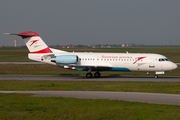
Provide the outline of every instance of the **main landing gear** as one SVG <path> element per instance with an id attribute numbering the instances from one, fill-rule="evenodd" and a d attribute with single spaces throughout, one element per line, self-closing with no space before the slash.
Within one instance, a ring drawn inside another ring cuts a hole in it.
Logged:
<path id="1" fill-rule="evenodd" d="M 95 74 L 94 72 L 94 77 L 98 78 L 102 75 L 98 72 L 96 72 Z"/>
<path id="2" fill-rule="evenodd" d="M 102 75 L 98 72 L 96 72 L 95 74 L 94 72 L 94 77 L 97 78 L 98 78 Z M 92 76 L 93 76 L 91 72 L 90 72 L 86 74 L 87 79 L 88 78 L 92 78 Z"/>
<path id="3" fill-rule="evenodd" d="M 92 73 L 87 73 L 86 76 L 88 78 L 92 78 L 93 74 L 92 76 Z"/>

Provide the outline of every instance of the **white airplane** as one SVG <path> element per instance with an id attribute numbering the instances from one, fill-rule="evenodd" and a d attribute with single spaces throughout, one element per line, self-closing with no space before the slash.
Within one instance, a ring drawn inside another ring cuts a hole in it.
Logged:
<path id="1" fill-rule="evenodd" d="M 136 71 L 145 72 L 155 72 L 155 78 L 158 78 L 158 74 L 164 74 L 166 70 L 167 71 L 171 71 L 177 68 L 176 64 L 168 60 L 165 56 L 158 54 L 153 54 L 131 53 L 103 53 L 81 52 L 68 52 L 51 48 L 48 47 L 37 33 L 29 31 L 27 32 L 22 32 L 18 34 L 8 33 L 4 33 L 6 34 L 13 35 L 17 35 L 21 37 L 24 41 L 26 45 L 30 52 L 28 55 L 29 59 L 46 63 L 59 66 L 60 67 L 67 69 L 69 69 L 81 71 L 89 71 L 86 75 L 87 78 L 92 78 L 93 75 L 92 75 L 91 71 L 97 71 L 94 73 L 94 77 L 98 77 L 97 78 L 101 76 L 100 71 L 119 71 L 138 72 Z"/>

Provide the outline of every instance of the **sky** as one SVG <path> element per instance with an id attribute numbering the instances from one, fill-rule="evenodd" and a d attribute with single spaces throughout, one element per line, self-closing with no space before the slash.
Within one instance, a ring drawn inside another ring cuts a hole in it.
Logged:
<path id="1" fill-rule="evenodd" d="M 129 43 L 152 45 L 180 45 L 180 0 L 0 0 L 0 46 L 14 46 L 14 39 L 18 39 L 18 46 L 24 45 L 23 41 L 20 37 L 16 36 L 11 36 L 2 34 L 7 32 L 14 33 L 18 33 L 28 31 L 33 31 L 39 34 L 42 39 L 44 40 L 47 45 L 70 45 L 68 44 L 76 45 L 80 44 L 83 45 L 106 44 L 131 44 Z"/>

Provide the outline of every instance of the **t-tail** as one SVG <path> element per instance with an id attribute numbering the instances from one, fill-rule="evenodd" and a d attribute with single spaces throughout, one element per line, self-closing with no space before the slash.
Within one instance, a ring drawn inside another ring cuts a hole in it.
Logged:
<path id="1" fill-rule="evenodd" d="M 53 54 L 60 53 L 65 52 L 65 51 L 53 49 L 48 47 L 38 34 L 34 32 L 30 31 L 26 32 L 22 32 L 18 34 L 10 33 L 6 33 L 4 34 L 15 35 L 22 37 L 22 38 L 24 41 L 26 45 L 30 52 L 28 56 L 29 58 L 30 59 L 38 61 L 47 62 L 49 62 L 44 60 L 47 58 L 48 58 L 48 59 L 53 56 L 55 55 Z"/>

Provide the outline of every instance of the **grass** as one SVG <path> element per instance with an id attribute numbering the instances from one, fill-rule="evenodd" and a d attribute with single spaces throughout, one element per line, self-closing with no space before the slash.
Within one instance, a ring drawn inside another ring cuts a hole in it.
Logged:
<path id="1" fill-rule="evenodd" d="M 75 52 L 100 52 L 117 53 L 125 53 L 127 50 L 130 53 L 155 53 L 164 55 L 170 59 L 171 61 L 176 62 L 180 61 L 180 54 L 179 56 L 180 51 L 180 47 L 162 47 L 158 48 L 83 48 L 65 49 L 61 49 L 70 52 L 74 51 Z M 0 61 L 32 61 L 28 59 L 27 55 L 29 52 L 27 48 L 0 48 Z M 9 56 L 6 56 L 7 55 Z"/>
<path id="2" fill-rule="evenodd" d="M 86 71 L 79 71 L 66 69 L 51 65 L 47 64 L 0 64 L 0 74 L 9 74 L 30 75 L 74 75 L 84 75 L 88 72 Z M 106 72 L 101 72 L 102 75 L 131 75 L 135 76 L 140 75 L 148 75 L 145 73 L 147 72 L 114 72 L 104 71 Z M 178 66 L 178 68 L 176 70 L 167 72 L 164 74 L 167 76 L 180 76 L 180 66 Z M 154 73 L 147 74 L 154 77 Z M 160 76 L 162 76 L 161 74 Z"/>
<path id="3" fill-rule="evenodd" d="M 74 98 L 52 97 L 32 97 L 26 94 L 0 94 L 0 119 L 3 120 L 14 119 L 12 120 L 27 119 L 70 119 L 136 119 L 162 119 L 166 120 L 173 119 L 180 119 L 180 106 L 172 105 L 163 105 L 142 103 L 136 102 L 132 102 L 113 100 L 106 100 L 78 99 Z M 165 93 L 180 94 L 180 82 L 122 82 L 118 81 L 114 82 L 110 81 L 105 82 L 97 81 L 75 81 L 77 82 L 69 81 L 30 81 L 16 80 L 18 81 L 10 80 L 2 80 L 0 83 L 0 90 L 69 90 L 98 91 L 115 91 L 142 92 Z M 47 74 L 51 75 L 70 74 L 84 74 L 85 76 L 86 72 L 73 71 L 45 64 L 41 65 L 34 65 L 0 64 L 0 74 Z M 112 48 L 110 49 L 74 49 L 75 52 L 118 52 L 123 52 L 127 51 L 130 53 L 142 52 L 145 53 L 156 53 L 163 54 L 171 60 L 175 62 L 180 61 L 180 57 L 179 54 L 180 48 Z M 15 49 L 12 48 L 8 49 L 0 49 L 0 61 L 31 61 L 27 58 L 28 50 L 26 49 Z M 145 75 L 145 73 L 133 72 L 102 72 L 102 75 Z M 180 75 L 180 68 L 174 71 L 168 72 L 167 71 L 166 75 Z M 72 52 L 72 49 L 64 49 Z"/>
<path id="4" fill-rule="evenodd" d="M 29 52 L 27 48 L 1 48 L 0 51 L 0 59 L 1 57 L 0 61 L 32 61 L 30 60 L 29 60 L 27 56 Z"/>
<path id="5" fill-rule="evenodd" d="M 48 90 L 67 91 L 112 91 L 131 92 L 138 92 L 157 93 L 165 93 L 176 94 L 180 94 L 180 82 L 145 82 L 125 81 L 30 81 L 24 80 L 26 81 L 20 80 L 1 80 L 0 83 L 0 90 L 6 91 L 4 90 L 17 91 L 24 91 L 28 90 L 29 91 Z"/>
<path id="6" fill-rule="evenodd" d="M 104 119 L 108 120 L 131 119 L 145 119 L 149 120 L 160 119 L 166 120 L 175 119 L 177 120 L 180 119 L 180 106 L 170 105 L 165 105 L 151 104 L 135 102 L 130 102 L 114 100 L 103 100 L 99 99 L 95 100 L 91 99 L 79 99 L 73 98 L 51 97 L 32 97 L 28 95 L 22 94 L 0 94 L 0 119 L 3 120 L 7 120 L 9 119 L 14 120 L 25 119 L 29 120 L 36 119 L 50 119 L 57 120 L 61 119 L 70 120 L 84 119 L 89 120 Z"/>

